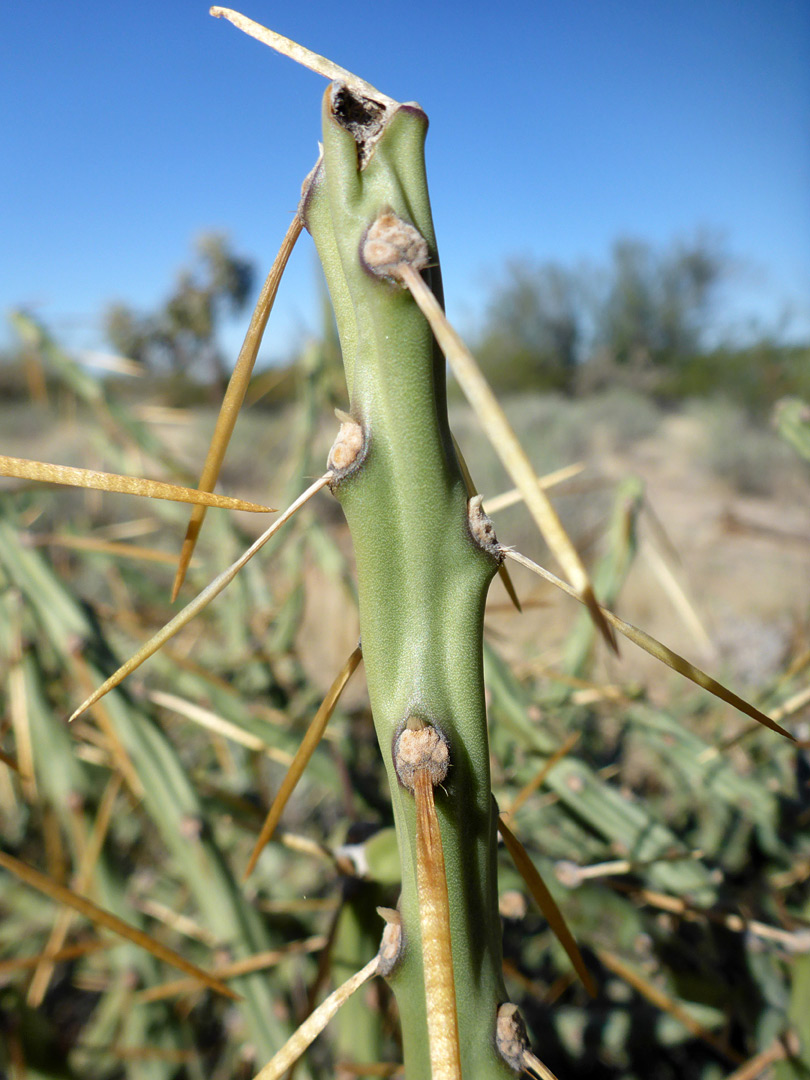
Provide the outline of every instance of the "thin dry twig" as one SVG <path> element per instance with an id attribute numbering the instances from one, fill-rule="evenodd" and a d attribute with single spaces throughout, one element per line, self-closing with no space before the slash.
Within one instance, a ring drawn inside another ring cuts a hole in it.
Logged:
<path id="1" fill-rule="evenodd" d="M 11 624 L 9 628 L 8 667 L 8 712 L 15 740 L 16 760 L 8 758 L 7 763 L 12 764 L 19 775 L 24 797 L 32 804 L 37 800 L 37 788 L 34 749 L 31 733 L 25 670 L 23 664 L 23 641 L 19 594 L 15 594 L 11 607 Z"/>
<path id="2" fill-rule="evenodd" d="M 758 1080 L 770 1066 L 781 1060 L 795 1056 L 799 1052 L 800 1046 L 799 1040 L 794 1032 L 788 1032 L 778 1037 L 764 1050 L 750 1059 L 728 1076 L 725 1080 Z"/>
<path id="3" fill-rule="evenodd" d="M 596 985 L 585 964 L 576 942 L 558 906 L 522 844 L 507 826 L 501 817 L 498 818 L 498 828 L 515 866 L 523 878 L 550 927 L 569 957 L 586 990 L 591 997 L 596 997 L 597 993 Z"/>
<path id="4" fill-rule="evenodd" d="M 733 912 L 724 912 L 696 906 L 678 897 L 645 888 L 640 888 L 616 881 L 612 881 L 608 884 L 616 891 L 629 895 L 634 899 L 687 920 L 696 921 L 704 920 L 722 926 L 735 933 L 745 933 L 762 940 L 772 942 L 791 954 L 805 955 L 810 953 L 810 928 L 802 927 L 795 930 L 789 930 L 748 918 Z M 631 865 L 630 870 L 636 869 L 640 864 Z M 596 876 L 583 873 L 580 877 Z M 609 863 L 601 865 L 610 868 Z M 590 868 L 582 868 L 585 872 Z"/>
<path id="5" fill-rule="evenodd" d="M 0 749 L 0 763 L 3 763 L 15 772 L 21 773 L 19 765 L 14 758 Z"/>
<path id="6" fill-rule="evenodd" d="M 265 820 L 248 862 L 243 878 L 244 881 L 250 876 L 263 849 L 272 837 L 288 801 L 324 733 L 345 686 L 362 659 L 362 650 L 358 644 L 334 681 L 311 723 L 287 772 Z"/>
<path id="7" fill-rule="evenodd" d="M 299 1027 L 287 1042 L 278 1052 L 256 1075 L 254 1080 L 279 1080 L 306 1050 L 348 999 L 363 985 L 377 974 L 380 956 L 376 955 L 364 967 L 329 995 Z"/>
<path id="8" fill-rule="evenodd" d="M 70 721 L 75 719 L 121 682 L 128 675 L 142 664 L 222 592 L 244 566 L 295 512 L 332 480 L 332 473 L 328 472 L 318 479 L 247 549 L 239 559 L 217 577 L 193 600 L 148 641 L 124 664 L 85 700 L 71 715 Z"/>
<path id="9" fill-rule="evenodd" d="M 237 961 L 215 966 L 210 974 L 224 980 L 264 970 L 276 965 L 293 955 L 317 951 L 323 948 L 326 939 L 322 934 L 299 941 L 295 941 L 282 948 L 264 951 Z M 183 994 L 192 993 L 200 989 L 198 981 L 193 979 L 178 979 L 139 991 L 135 996 L 136 1003 L 144 1004 Z"/>
<path id="10" fill-rule="evenodd" d="M 559 860 L 555 865 L 555 876 L 566 888 L 576 889 L 585 881 L 630 874 L 664 863 L 701 860 L 703 852 L 699 850 L 693 851 L 672 851 L 647 860 L 618 859 L 582 866 L 567 860 Z"/>
<path id="11" fill-rule="evenodd" d="M 247 748 L 264 754 L 271 759 L 287 766 L 293 761 L 292 755 L 269 745 L 262 739 L 222 716 L 174 694 L 162 691 L 152 691 L 147 696 L 152 702 L 166 709 L 170 710 L 215 733 L 240 744 Z"/>
<path id="12" fill-rule="evenodd" d="M 76 892 L 83 893 L 87 891 L 107 834 L 115 801 L 118 796 L 123 778 L 119 771 L 110 777 L 101 799 L 91 833 L 83 852 L 73 885 Z M 28 990 L 27 999 L 29 1006 L 36 1009 L 41 1005 L 52 976 L 55 964 L 54 956 L 61 950 L 73 919 L 74 911 L 68 908 L 59 912 Z"/>
<path id="13" fill-rule="evenodd" d="M 514 816 L 533 793 L 538 790 L 554 767 L 571 752 L 581 737 L 581 732 L 573 732 L 542 765 L 535 775 L 521 790 L 508 808 L 504 808 L 502 813 L 508 816 Z"/>
<path id="14" fill-rule="evenodd" d="M 149 952 L 159 959 L 179 969 L 219 993 L 233 1000 L 240 1000 L 239 996 L 222 982 L 149 935 L 95 904 L 86 898 L 59 884 L 40 872 L 4 852 L 0 852 L 0 865 L 34 888 L 61 904 L 71 907 L 89 919 L 95 924 L 111 930 Z"/>
<path id="15" fill-rule="evenodd" d="M 708 747 L 699 754 L 698 761 L 702 764 L 712 760 L 742 742 L 760 729 L 755 725 L 748 725 L 740 731 L 724 740 L 717 746 Z M 774 709 L 771 718 L 777 722 L 795 714 L 806 706 L 810 701 L 810 685 L 804 687 Z"/>
<path id="16" fill-rule="evenodd" d="M 79 958 L 94 952 L 105 950 L 120 944 L 119 940 L 92 938 L 94 939 L 83 940 L 62 948 L 50 958 L 55 964 Z M 0 976 L 22 970 L 34 969 L 41 963 L 43 952 L 32 956 L 16 957 L 0 960 Z"/>
<path id="17" fill-rule="evenodd" d="M 219 944 L 220 939 L 214 931 L 203 926 L 196 920 L 190 916 L 179 911 L 174 906 L 162 902 L 154 897 L 148 896 L 142 897 L 138 895 L 135 901 L 138 910 L 166 926 L 176 933 L 194 941 L 198 941 L 213 949 Z"/>
<path id="18" fill-rule="evenodd" d="M 212 16 L 226 19 L 243 32 L 299 64 L 333 81 L 339 82 L 364 96 L 373 96 L 389 107 L 397 106 L 397 102 L 379 91 L 369 83 L 326 58 L 291 40 L 259 24 L 247 17 L 229 8 L 214 6 L 209 9 Z"/>
<path id="19" fill-rule="evenodd" d="M 33 743 L 31 736 L 25 673 L 20 659 L 14 659 L 8 673 L 8 691 L 9 713 L 13 730 L 17 755 L 17 763 L 16 767 L 20 777 L 25 798 L 32 804 L 37 800 L 37 789 Z"/>
<path id="20" fill-rule="evenodd" d="M 265 281 L 253 312 L 244 341 L 226 391 L 203 468 L 198 487 L 200 491 L 212 491 L 216 484 L 224 457 L 246 394 L 266 325 L 275 300 L 281 279 L 291 253 L 303 227 L 302 219 L 296 214 L 282 242 L 281 246 Z M 205 516 L 205 507 L 201 506 L 192 511 L 182 547 L 171 596 L 173 603 L 184 581 Z"/>
<path id="21" fill-rule="evenodd" d="M 624 636 L 671 668 L 719 698 L 725 701 L 761 724 L 795 742 L 795 737 L 754 706 L 645 632 L 621 619 L 608 609 L 601 608 L 604 618 Z M 504 555 L 537 574 L 580 602 L 585 603 L 574 589 L 550 572 L 514 550 L 503 548 Z"/>
<path id="22" fill-rule="evenodd" d="M 22 534 L 23 540 L 37 546 L 55 546 L 110 555 L 114 557 L 168 564 L 175 564 L 176 558 L 172 553 L 134 544 L 111 541 L 95 536 L 82 536 L 66 534 L 29 534 Z"/>
<path id="23" fill-rule="evenodd" d="M 163 1061 L 175 1064 L 184 1064 L 195 1060 L 197 1056 L 196 1050 L 153 1046 L 121 1046 L 117 1044 L 113 1044 L 108 1047 L 92 1047 L 102 1052 L 106 1052 L 125 1061 Z"/>
<path id="24" fill-rule="evenodd" d="M 144 795 L 144 788 L 140 777 L 119 734 L 118 730 L 107 709 L 105 703 L 97 701 L 90 706 L 93 717 L 105 738 L 104 749 L 108 750 L 115 764 L 125 780 L 136 801 L 140 801 Z M 82 655 L 77 653 L 71 655 L 69 663 L 82 689 L 87 693 L 92 690 L 93 676 L 89 666 Z"/>
<path id="25" fill-rule="evenodd" d="M 552 472 L 537 477 L 537 484 L 544 490 L 548 490 L 582 473 L 586 467 L 585 462 L 577 462 L 560 468 Z M 523 496 L 520 488 L 512 488 L 498 495 L 485 499 L 483 508 L 487 514 L 491 515 L 523 501 Z"/>
<path id="26" fill-rule="evenodd" d="M 726 1041 L 717 1037 L 703 1025 L 698 1022 L 685 1008 L 664 991 L 649 981 L 615 954 L 597 947 L 596 952 L 602 964 L 621 978 L 655 1006 L 680 1021 L 690 1033 L 705 1042 L 733 1062 L 742 1063 L 742 1057 L 728 1045 Z"/>
<path id="27" fill-rule="evenodd" d="M 703 656 L 715 659 L 717 651 L 696 609 L 683 584 L 678 578 L 664 556 L 653 541 L 648 537 L 641 546 L 642 556 L 646 558 L 654 574 L 686 626 L 690 630 Z"/>
<path id="28" fill-rule="evenodd" d="M 227 509 L 261 513 L 276 512 L 272 507 L 163 482 L 0 455 L 0 476 L 6 476 L 102 491 L 113 492 Z"/>

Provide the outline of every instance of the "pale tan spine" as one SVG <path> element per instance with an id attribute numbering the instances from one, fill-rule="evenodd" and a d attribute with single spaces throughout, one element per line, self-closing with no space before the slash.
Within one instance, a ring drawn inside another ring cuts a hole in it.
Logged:
<path id="1" fill-rule="evenodd" d="M 432 1080 L 461 1080 L 461 1071 L 455 989 L 452 961 L 448 894 L 440 829 L 434 802 L 432 781 L 427 769 L 417 769 L 414 787 L 417 813 L 417 865 L 419 896 L 419 908 Z"/>

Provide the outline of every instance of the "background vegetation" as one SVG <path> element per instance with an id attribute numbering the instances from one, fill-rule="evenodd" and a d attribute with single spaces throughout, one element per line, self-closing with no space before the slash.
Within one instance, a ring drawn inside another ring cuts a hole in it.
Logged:
<path id="1" fill-rule="evenodd" d="M 478 351 L 539 473 L 583 460 L 588 468 L 559 490 L 558 503 L 608 605 L 740 686 L 805 741 L 795 748 L 623 650 L 620 664 L 602 653 L 588 623 L 542 586 L 517 579 L 525 613 L 512 612 L 497 583 L 490 598 L 487 656 L 495 794 L 521 836 L 563 909 L 599 982 L 599 997 L 590 1002 L 506 859 L 500 866 L 507 988 L 527 1018 L 534 1043 L 559 1078 L 758 1077 L 774 1061 L 778 1080 L 810 1076 L 810 954 L 807 675 L 810 664 L 810 574 L 806 411 L 780 411 L 790 443 L 770 423 L 783 395 L 810 396 L 809 350 L 775 340 L 718 345 L 712 304 L 728 267 L 722 253 L 701 241 L 660 252 L 636 241 L 617 243 L 611 265 L 599 272 L 517 262 L 504 269 L 478 334 Z M 357 624 L 347 531 L 328 497 L 303 512 L 201 617 L 125 686 L 68 729 L 63 720 L 85 692 L 171 615 L 167 598 L 186 515 L 174 505 L 6 483 L 0 497 L 1 826 L 3 850 L 73 886 L 210 970 L 258 954 L 264 970 L 235 978 L 238 1004 L 196 987 L 156 989 L 177 974 L 77 917 L 59 930 L 59 907 L 3 872 L 0 904 L 0 1067 L 16 1077 L 248 1077 L 332 984 L 360 967 L 378 947 L 377 904 L 396 904 L 398 874 L 383 770 L 358 672 L 255 875 L 243 886 L 241 872 L 284 768 L 331 680 L 356 643 Z M 193 483 L 213 419 L 208 388 L 225 375 L 218 333 L 229 309 L 245 303 L 253 269 L 220 238 L 209 238 L 160 311 L 140 315 L 119 304 L 105 318 L 111 345 L 136 365 L 98 381 L 27 315 L 16 316 L 21 346 L 3 365 L 2 453 Z M 282 506 L 321 470 L 334 432 L 333 407 L 345 403 L 333 329 L 327 321 L 321 339 L 306 346 L 287 369 L 258 374 L 226 464 L 223 489 Z M 299 1068 L 299 1077 L 387 1075 L 399 1060 L 394 1006 L 377 984 L 345 1010 Z M 191 585 L 198 588 L 236 556 L 258 530 L 255 518 L 210 512 Z M 459 404 L 451 421 L 480 490 L 491 497 L 508 485 Z M 545 557 L 517 505 L 496 518 L 500 540 Z M 57 933 L 79 952 L 52 968 L 41 955 Z"/>

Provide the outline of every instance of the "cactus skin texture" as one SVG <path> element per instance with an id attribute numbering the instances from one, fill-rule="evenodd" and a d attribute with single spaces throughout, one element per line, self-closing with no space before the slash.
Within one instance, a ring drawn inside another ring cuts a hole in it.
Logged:
<path id="1" fill-rule="evenodd" d="M 479 547 L 469 531 L 466 488 L 453 447 L 447 417 L 444 362 L 427 324 L 406 289 L 368 273 L 359 254 L 365 233 L 381 212 L 389 210 L 416 227 L 428 244 L 430 263 L 425 279 L 440 297 L 440 277 L 424 168 L 425 113 L 411 103 L 388 112 L 371 150 L 363 146 L 364 134 L 351 120 L 364 109 L 336 82 L 325 92 L 323 115 L 323 157 L 305 184 L 301 214 L 316 243 L 337 318 L 353 419 L 362 427 L 362 445 L 355 459 L 339 471 L 333 489 L 346 514 L 356 555 L 364 662 L 376 732 L 388 771 L 402 864 L 403 958 L 390 977 L 401 1015 L 407 1077 L 422 1080 L 430 1076 L 415 854 L 416 818 L 413 794 L 398 782 L 391 746 L 407 718 L 415 716 L 436 727 L 449 741 L 450 770 L 435 793 L 445 858 L 463 1076 L 484 1080 L 516 1076 L 496 1048 L 497 1009 L 507 999 L 501 976 L 501 933 L 497 902 L 495 808 L 490 789 L 489 756 L 482 664 L 482 626 L 486 592 L 497 567 L 496 557 Z"/>

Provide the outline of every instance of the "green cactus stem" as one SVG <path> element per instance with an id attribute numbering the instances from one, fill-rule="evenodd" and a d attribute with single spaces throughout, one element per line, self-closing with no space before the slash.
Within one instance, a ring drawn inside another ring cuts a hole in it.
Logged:
<path id="1" fill-rule="evenodd" d="M 496 887 L 496 813 L 490 790 L 489 756 L 482 668 L 482 624 L 486 591 L 499 563 L 474 537 L 468 519 L 468 497 L 447 421 L 444 362 L 425 320 L 408 293 L 397 284 L 368 272 L 360 247 L 378 216 L 392 212 L 424 238 L 427 282 L 440 297 L 440 272 L 426 183 L 423 150 L 428 118 L 415 103 L 392 108 L 333 82 L 324 96 L 322 157 L 306 183 L 301 213 L 317 247 L 336 313 L 354 425 L 349 454 L 341 440 L 332 489 L 344 509 L 355 547 L 364 661 L 376 731 L 388 771 L 402 863 L 403 960 L 390 976 L 401 1014 L 407 1075 L 415 1080 L 430 1076 L 416 858 L 416 816 L 413 794 L 400 784 L 392 756 L 392 744 L 410 716 L 432 724 L 448 740 L 450 768 L 435 796 L 445 859 L 463 1075 L 483 1080 L 516 1075 L 496 1046 L 497 1013 L 506 996 L 501 975 L 501 936 Z"/>

